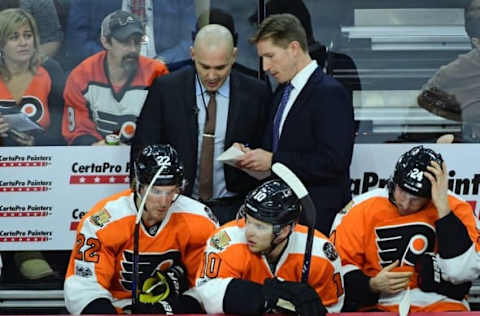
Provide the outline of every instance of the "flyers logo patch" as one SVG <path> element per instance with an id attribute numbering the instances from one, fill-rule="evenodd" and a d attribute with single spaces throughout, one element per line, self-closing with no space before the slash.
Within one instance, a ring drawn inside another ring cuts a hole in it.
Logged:
<path id="1" fill-rule="evenodd" d="M 431 252 L 434 250 L 435 238 L 436 240 L 434 227 L 424 223 L 411 223 L 409 224 L 394 226 L 377 227 L 375 231 L 377 236 L 376 241 L 381 265 L 384 267 L 392 263 L 398 259 L 401 265 L 405 265 L 414 266 L 418 257 L 426 252 Z"/>

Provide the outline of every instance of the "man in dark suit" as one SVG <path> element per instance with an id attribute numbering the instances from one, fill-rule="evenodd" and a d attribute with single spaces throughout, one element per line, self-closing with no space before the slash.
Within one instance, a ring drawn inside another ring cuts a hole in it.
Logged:
<path id="1" fill-rule="evenodd" d="M 309 55 L 305 32 L 299 20 L 291 14 L 278 14 L 269 17 L 263 21 L 255 35 L 251 38 L 251 42 L 256 44 L 258 55 L 262 58 L 264 70 L 269 72 L 280 84 L 274 97 L 273 108 L 264 141 L 264 149 L 252 149 L 241 147 L 245 154 L 238 165 L 256 171 L 267 171 L 274 162 L 281 162 L 292 170 L 307 187 L 317 209 L 316 228 L 328 235 L 336 213 L 342 209 L 351 199 L 349 170 L 353 150 L 354 130 L 353 107 L 347 92 L 343 86 L 333 78 L 324 74 L 316 62 Z"/>
<path id="2" fill-rule="evenodd" d="M 139 146 L 157 143 L 169 143 L 176 149 L 184 163 L 187 182 L 184 193 L 200 199 L 212 209 L 221 223 L 233 219 L 242 202 L 244 195 L 256 186 L 257 181 L 240 170 L 223 164 L 215 159 L 235 142 L 247 143 L 253 148 L 260 148 L 268 117 L 268 107 L 271 101 L 271 93 L 265 83 L 231 70 L 238 51 L 234 48 L 232 35 L 225 27 L 218 25 L 207 25 L 198 32 L 191 53 L 195 67 L 187 67 L 173 73 L 161 80 L 156 80 L 152 86 L 137 122 L 137 128 L 132 147 L 133 155 Z M 213 140 L 214 144 L 213 159 L 213 187 L 211 193 L 206 195 L 202 193 L 203 181 L 210 176 L 204 168 L 203 153 L 209 151 L 203 146 Z M 208 128 L 206 123 L 214 117 L 214 132 L 205 132 Z M 215 116 L 211 112 L 212 100 L 216 103 Z"/>

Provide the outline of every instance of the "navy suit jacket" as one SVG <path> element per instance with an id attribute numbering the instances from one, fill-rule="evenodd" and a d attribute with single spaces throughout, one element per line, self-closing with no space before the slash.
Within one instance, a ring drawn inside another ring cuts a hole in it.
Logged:
<path id="1" fill-rule="evenodd" d="M 184 194 L 191 195 L 197 169 L 198 127 L 195 82 L 195 69 L 190 66 L 181 69 L 166 76 L 158 77 L 152 85 L 140 115 L 137 120 L 137 127 L 132 147 L 132 152 L 134 156 L 141 146 L 158 143 L 171 144 L 177 151 L 184 164 L 185 178 L 189 181 Z M 269 112 L 268 107 L 271 103 L 271 93 L 264 82 L 255 79 L 232 70 L 230 77 L 230 87 L 229 108 L 226 131 L 224 149 L 228 149 L 235 141 L 247 144 L 252 148 L 261 147 Z M 239 169 L 224 165 L 226 186 L 228 191 L 243 194 L 255 188 L 258 182 Z"/>
<path id="2" fill-rule="evenodd" d="M 321 231 L 328 234 L 335 215 L 339 211 L 351 200 L 349 169 L 352 157 L 354 138 L 354 126 L 353 107 L 347 92 L 343 86 L 335 79 L 323 73 L 319 66 L 313 73 L 296 99 L 285 120 L 279 141 L 277 150 L 273 155 L 272 163 L 281 162 L 292 170 L 304 184 L 309 192 L 317 209 L 316 227 Z M 270 151 L 272 147 L 273 119 L 280 101 L 284 86 L 279 86 L 274 97 L 273 106 L 264 140 L 264 147 Z"/>

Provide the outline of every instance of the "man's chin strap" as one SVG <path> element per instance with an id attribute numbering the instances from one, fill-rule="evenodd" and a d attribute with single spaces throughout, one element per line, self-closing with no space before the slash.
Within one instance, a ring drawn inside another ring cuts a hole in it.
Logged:
<path id="1" fill-rule="evenodd" d="M 290 223 L 292 224 L 287 224 L 290 226 L 290 230 L 286 237 L 282 239 L 277 242 L 274 242 L 275 240 L 279 235 L 283 227 L 279 229 L 278 230 L 277 232 L 273 232 L 272 235 L 273 238 L 272 239 L 269 247 L 265 250 L 261 251 L 261 254 L 267 257 L 274 249 L 285 240 L 288 239 L 293 230 L 293 227 L 294 223 Z"/>

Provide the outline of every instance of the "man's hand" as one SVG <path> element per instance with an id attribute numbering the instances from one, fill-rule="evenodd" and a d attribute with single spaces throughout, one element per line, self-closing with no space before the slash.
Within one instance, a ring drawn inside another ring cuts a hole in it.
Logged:
<path id="1" fill-rule="evenodd" d="M 390 271 L 399 265 L 399 261 L 397 259 L 396 261 L 382 269 L 375 277 L 371 278 L 369 282 L 371 290 L 376 293 L 396 294 L 406 289 L 413 272 L 396 272 Z"/>
<path id="2" fill-rule="evenodd" d="M 249 151 L 250 151 L 250 150 L 247 145 L 240 143 L 236 142 L 232 144 L 232 146 L 237 148 L 241 150 L 241 151 L 245 153 Z"/>
<path id="3" fill-rule="evenodd" d="M 431 183 L 432 189 L 431 187 L 432 201 L 436 208 L 437 209 L 439 218 L 442 218 L 450 213 L 450 208 L 448 202 L 448 194 L 447 173 L 446 175 L 447 167 L 444 161 L 441 166 L 437 161 L 431 161 L 430 166 L 427 167 L 428 172 L 424 172 L 424 176 L 428 178 Z"/>
<path id="4" fill-rule="evenodd" d="M 23 146 L 33 146 L 35 142 L 35 140 L 33 136 L 26 133 L 16 131 L 15 129 L 10 129 L 9 132 L 14 140 L 14 141 Z"/>
<path id="5" fill-rule="evenodd" d="M 327 312 L 320 299 L 317 292 L 308 284 L 298 282 L 282 281 L 276 278 L 265 279 L 262 290 L 266 300 L 266 308 L 268 313 L 270 310 L 290 313 L 293 312 L 298 315 L 303 316 L 324 316 Z"/>
<path id="6" fill-rule="evenodd" d="M 155 303 L 167 299 L 171 295 L 178 295 L 184 292 L 188 287 L 188 283 L 185 270 L 182 266 L 176 265 L 164 271 L 156 271 L 153 276 L 145 280 L 142 286 L 142 292 L 139 296 L 139 301 L 143 303 Z"/>
<path id="7" fill-rule="evenodd" d="M 237 162 L 237 166 L 241 168 L 245 168 L 254 171 L 260 171 L 262 172 L 270 170 L 272 162 L 272 158 L 273 154 L 269 152 L 262 149 L 250 149 L 244 146 L 242 151 L 246 152 L 241 159 Z"/>
<path id="8" fill-rule="evenodd" d="M 0 136 L 2 137 L 6 137 L 8 136 L 7 133 L 9 129 L 9 125 L 5 120 L 1 114 L 0 115 Z"/>

